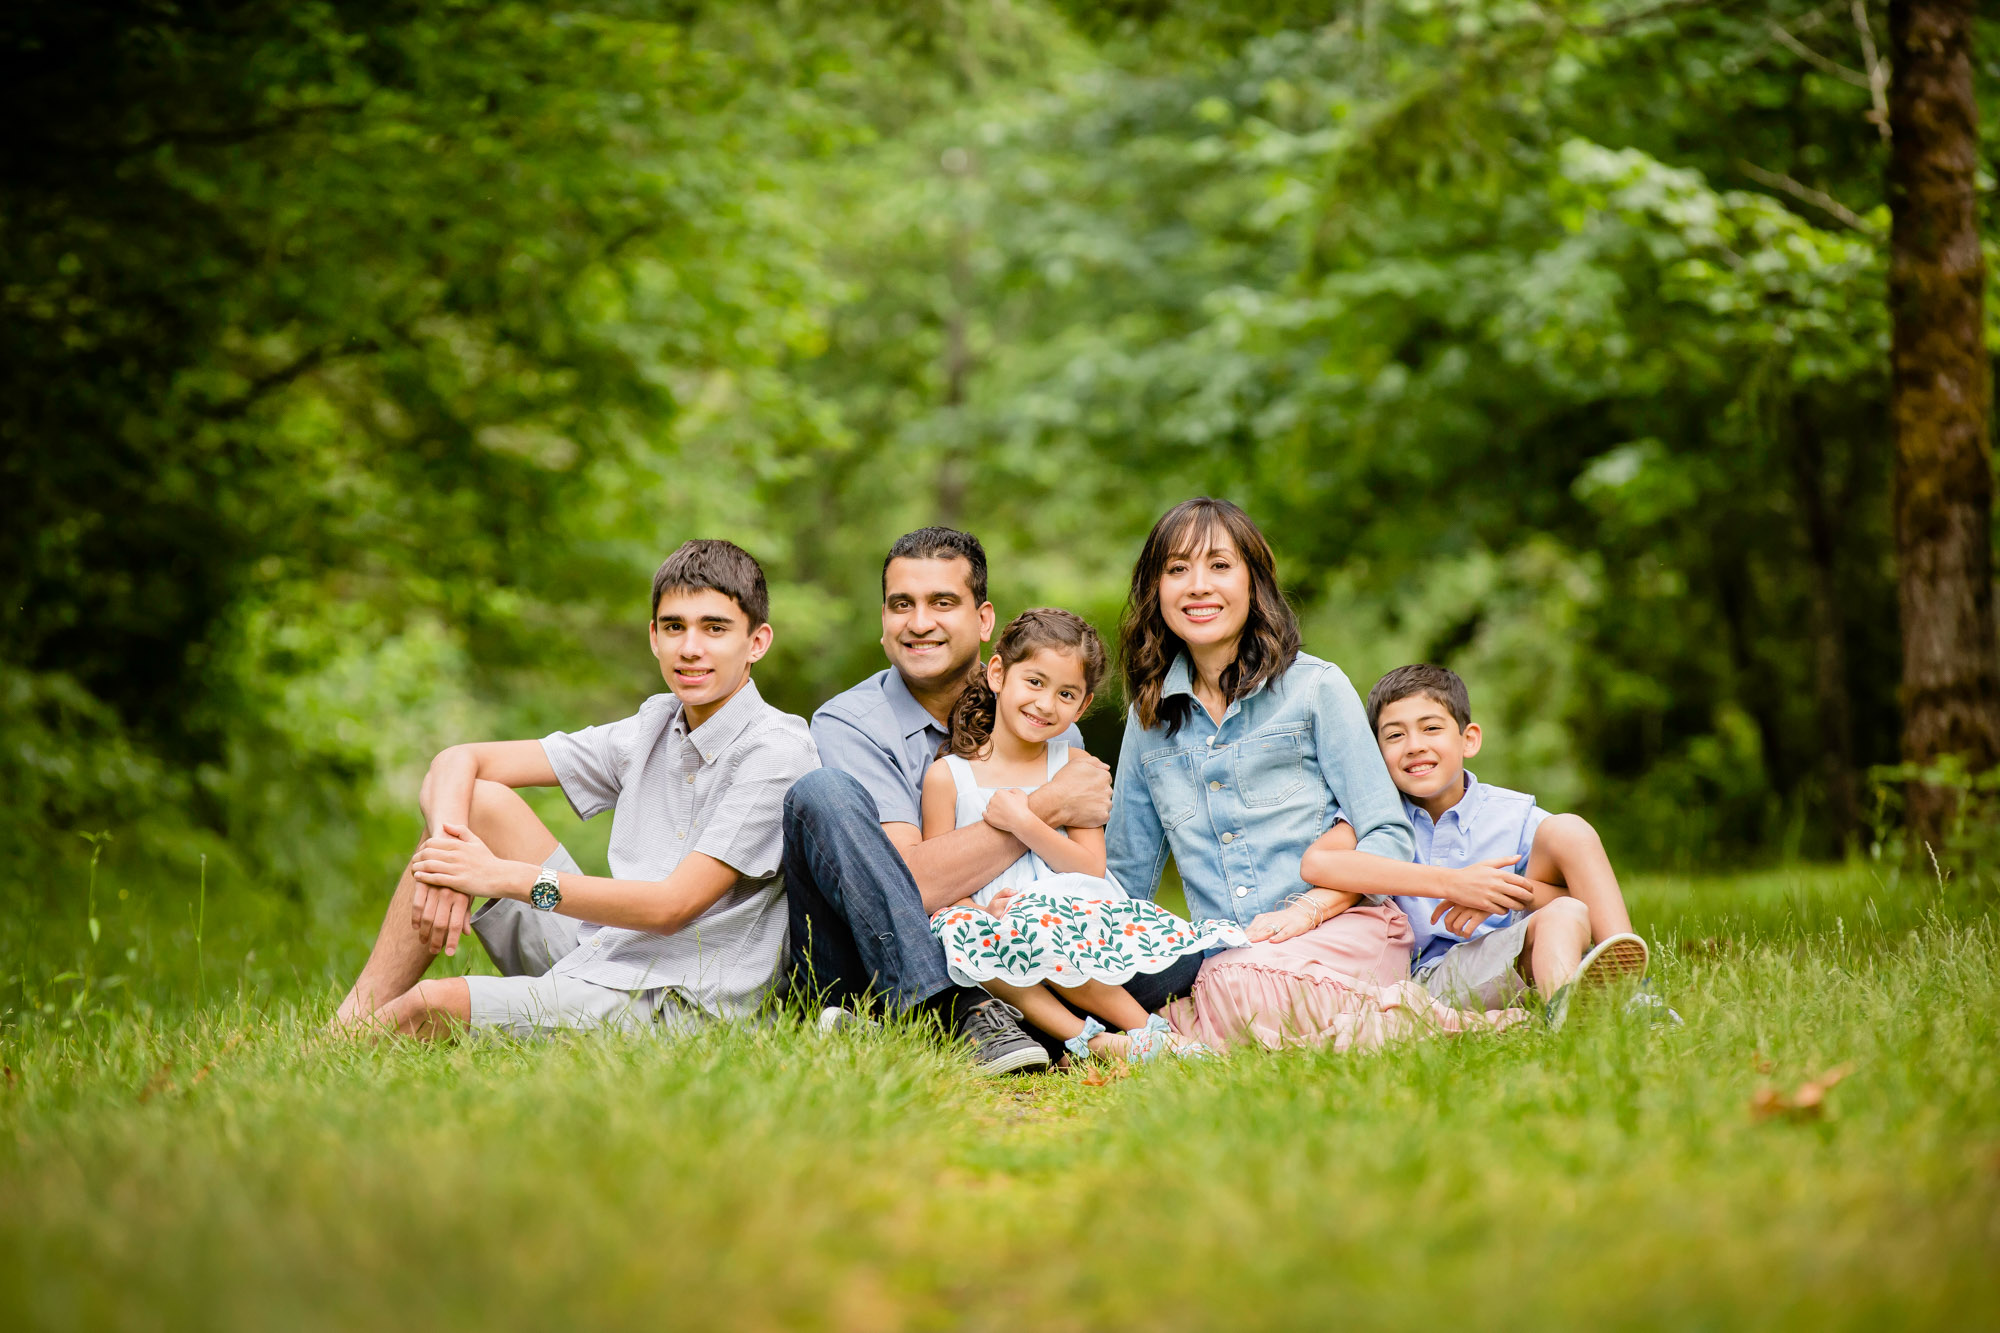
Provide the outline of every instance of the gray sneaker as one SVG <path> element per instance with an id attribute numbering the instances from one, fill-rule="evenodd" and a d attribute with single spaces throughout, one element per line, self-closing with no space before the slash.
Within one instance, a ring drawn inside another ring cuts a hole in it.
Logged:
<path id="1" fill-rule="evenodd" d="M 989 999 L 972 1007 L 960 1022 L 960 1035 L 972 1048 L 970 1054 L 976 1073 L 989 1077 L 1020 1071 L 1046 1068 L 1051 1061 L 1045 1049 L 1022 1029 L 1019 1022 L 1023 1017 L 1020 1010 L 998 999 Z"/>

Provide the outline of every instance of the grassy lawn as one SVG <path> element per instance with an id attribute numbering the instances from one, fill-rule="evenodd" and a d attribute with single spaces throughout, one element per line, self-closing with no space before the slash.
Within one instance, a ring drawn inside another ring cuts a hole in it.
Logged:
<path id="1" fill-rule="evenodd" d="M 13 988 L 0 996 L 0 1328 L 681 1326 L 703 1328 L 1234 1328 L 1396 1324 L 1881 1327 L 1991 1324 L 2000 1282 L 2000 949 L 1991 917 L 1934 884 L 1832 869 L 1632 883 L 1635 917 L 1658 940 L 1657 978 L 1687 1026 L 1661 1032 L 1610 1022 L 1426 1042 L 1359 1057 L 1300 1051 L 1104 1078 L 1075 1073 L 982 1083 L 921 1033 L 892 1029 L 822 1040 L 792 1022 L 681 1043 L 591 1038 L 537 1046 L 355 1047 L 317 1037 L 332 989 L 270 960 L 291 957 L 282 914 L 215 929 L 202 1006 L 184 1002 L 185 927 L 125 956 L 133 981 L 79 993 L 23 962 L 26 934 L 5 935 Z M 1756 1100 L 1847 1063 L 1820 1116 L 1757 1114 Z M 150 957 L 176 981 L 145 979 Z"/>

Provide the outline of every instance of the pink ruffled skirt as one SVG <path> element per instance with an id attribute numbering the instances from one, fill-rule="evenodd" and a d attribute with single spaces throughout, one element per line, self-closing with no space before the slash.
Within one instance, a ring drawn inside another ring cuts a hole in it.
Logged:
<path id="1" fill-rule="evenodd" d="M 1410 978 L 1409 953 L 1413 937 L 1407 918 L 1393 903 L 1354 907 L 1304 935 L 1282 942 L 1267 942 L 1229 949 L 1205 960 L 1190 996 L 1172 1003 L 1163 1011 L 1175 1030 L 1220 1050 L 1253 1041 L 1269 1048 L 1330 1045 L 1337 1051 L 1374 1049 L 1394 1040 L 1470 1030 L 1498 1030 L 1528 1017 L 1523 1010 L 1456 1010 L 1435 1000 Z"/>

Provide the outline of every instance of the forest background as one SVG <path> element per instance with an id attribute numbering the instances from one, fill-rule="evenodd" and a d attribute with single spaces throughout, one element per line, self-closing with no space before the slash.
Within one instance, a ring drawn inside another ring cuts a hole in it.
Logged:
<path id="1" fill-rule="evenodd" d="M 1311 651 L 1340 663 L 1360 688 L 1401 661 L 1439 660 L 1466 675 L 1491 742 L 1479 773 L 1589 815 L 1629 863 L 1680 868 L 1871 852 L 1891 815 L 1872 770 L 1897 761 L 1899 643 L 1889 489 L 1885 10 L 1865 0 L 1337 0 L 1333 3 L 493 3 L 21 4 L 1 18 L 0 479 L 12 507 L 0 546 L 0 841 L 25 893 L 66 900 L 99 832 L 111 862 L 303 905 L 320 924 L 356 922 L 413 836 L 416 776 L 440 744 L 608 721 L 660 686 L 642 639 L 648 573 L 683 538 L 730 536 L 770 571 L 778 643 L 757 678 L 770 700 L 799 714 L 875 668 L 880 555 L 896 534 L 932 521 L 969 527 L 989 546 L 1000 614 L 1056 603 L 1112 626 L 1139 541 L 1159 511 L 1198 491 L 1241 501 L 1272 536 Z M 2000 253 L 1992 206 L 2000 133 L 2000 19 L 1975 34 L 1988 271 Z M 1112 747 L 1122 702 L 1108 688 L 1086 730 Z"/>

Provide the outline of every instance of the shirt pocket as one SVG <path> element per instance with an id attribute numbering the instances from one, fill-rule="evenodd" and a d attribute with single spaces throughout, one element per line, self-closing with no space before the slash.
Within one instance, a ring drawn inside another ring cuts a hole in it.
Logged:
<path id="1" fill-rule="evenodd" d="M 1197 794 L 1192 753 L 1185 751 L 1168 751 L 1143 759 L 1142 773 L 1162 828 L 1172 830 L 1195 813 Z"/>
<path id="2" fill-rule="evenodd" d="M 1260 808 L 1281 805 L 1302 789 L 1306 782 L 1304 758 L 1305 733 L 1303 729 L 1257 735 L 1235 746 L 1234 762 L 1239 800 L 1247 807 Z"/>

